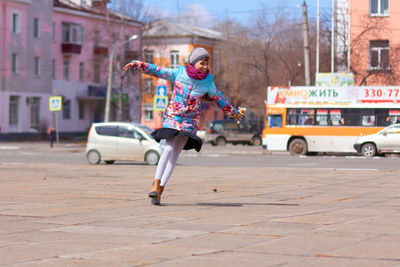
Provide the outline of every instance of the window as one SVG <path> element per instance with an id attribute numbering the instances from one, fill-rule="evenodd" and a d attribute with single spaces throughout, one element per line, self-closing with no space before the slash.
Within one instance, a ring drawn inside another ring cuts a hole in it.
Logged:
<path id="1" fill-rule="evenodd" d="M 171 51 L 170 54 L 170 67 L 173 68 L 177 68 L 179 65 L 179 51 Z"/>
<path id="2" fill-rule="evenodd" d="M 40 77 L 40 58 L 38 57 L 34 57 L 34 73 L 36 77 Z"/>
<path id="3" fill-rule="evenodd" d="M 272 115 L 268 115 L 268 126 L 271 127 L 282 127 L 282 116 L 283 115 L 279 114 L 274 115 L 276 114 Z"/>
<path id="4" fill-rule="evenodd" d="M 19 119 L 18 121 L 19 115 L 19 96 L 10 96 L 9 109 L 9 124 L 10 126 L 14 126 L 18 125 Z"/>
<path id="5" fill-rule="evenodd" d="M 375 70 L 386 70 L 390 69 L 389 62 L 389 41 L 387 40 L 372 40 L 374 41 L 370 41 L 370 69 Z"/>
<path id="6" fill-rule="evenodd" d="M 118 127 L 116 126 L 97 126 L 99 127 L 95 127 L 96 133 L 100 135 L 111 136 L 118 136 Z"/>
<path id="7" fill-rule="evenodd" d="M 80 81 L 84 81 L 84 62 L 80 62 L 79 65 L 79 79 Z"/>
<path id="8" fill-rule="evenodd" d="M 69 74 L 69 61 L 65 60 L 63 62 L 63 78 L 64 80 L 68 80 L 70 79 Z"/>
<path id="9" fill-rule="evenodd" d="M 70 100 L 68 100 L 63 98 L 62 105 L 63 120 L 64 119 L 69 119 L 67 120 L 71 119 L 71 104 Z"/>
<path id="10" fill-rule="evenodd" d="M 37 131 L 39 131 L 40 125 L 40 97 L 32 97 L 32 101 L 30 107 L 30 117 L 31 129 L 33 129 Z"/>
<path id="11" fill-rule="evenodd" d="M 15 10 L 14 9 L 11 13 L 11 29 L 13 34 L 20 34 L 21 30 L 21 15 L 19 11 Z"/>
<path id="12" fill-rule="evenodd" d="M 82 120 L 84 119 L 84 103 L 80 102 L 79 103 L 79 119 Z"/>
<path id="13" fill-rule="evenodd" d="M 153 59 L 154 61 L 153 56 L 154 52 L 153 51 L 145 50 L 144 53 L 144 60 L 145 62 L 153 64 L 154 63 Z"/>
<path id="14" fill-rule="evenodd" d="M 54 21 L 52 24 L 52 39 L 54 43 L 56 40 L 56 24 Z"/>
<path id="15" fill-rule="evenodd" d="M 130 51 L 130 37 L 132 36 L 125 36 L 125 41 L 124 50 L 126 51 Z"/>
<path id="16" fill-rule="evenodd" d="M 389 14 L 389 0 L 370 0 L 370 15 L 373 16 L 388 16 Z"/>
<path id="17" fill-rule="evenodd" d="M 93 43 L 94 47 L 99 47 L 100 41 L 100 31 L 98 30 L 94 30 L 94 36 Z"/>
<path id="18" fill-rule="evenodd" d="M 64 22 L 62 24 L 62 43 L 81 44 L 83 43 L 83 29 L 82 25 Z"/>
<path id="19" fill-rule="evenodd" d="M 15 53 L 12 54 L 11 66 L 11 70 L 13 74 L 16 74 L 18 71 L 18 55 Z"/>
<path id="20" fill-rule="evenodd" d="M 93 82 L 98 83 L 100 83 L 100 63 L 98 62 L 94 62 L 94 69 L 93 78 Z"/>
<path id="21" fill-rule="evenodd" d="M 145 88 L 144 93 L 147 94 L 152 94 L 154 93 L 153 84 L 153 79 L 145 79 L 144 82 L 144 86 Z"/>
<path id="22" fill-rule="evenodd" d="M 34 25 L 34 37 L 36 38 L 40 38 L 40 22 L 39 18 L 34 18 L 33 27 Z"/>
<path id="23" fill-rule="evenodd" d="M 144 104 L 144 120 L 147 121 L 152 121 L 154 119 L 153 116 L 153 105 L 151 104 Z"/>
<path id="24" fill-rule="evenodd" d="M 52 79 L 56 79 L 56 61 L 54 58 L 52 61 Z"/>

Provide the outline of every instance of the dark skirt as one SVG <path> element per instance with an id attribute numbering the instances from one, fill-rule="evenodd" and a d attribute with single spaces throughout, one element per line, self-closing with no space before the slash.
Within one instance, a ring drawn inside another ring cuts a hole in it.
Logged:
<path id="1" fill-rule="evenodd" d="M 160 143 L 161 139 L 167 139 L 172 138 L 176 136 L 189 136 L 188 140 L 183 149 L 186 150 L 195 149 L 198 153 L 201 149 L 202 145 L 202 140 L 196 135 L 188 132 L 182 131 L 176 130 L 178 129 L 166 128 L 159 128 L 151 133 L 151 135 L 158 143 L 159 141 Z"/>

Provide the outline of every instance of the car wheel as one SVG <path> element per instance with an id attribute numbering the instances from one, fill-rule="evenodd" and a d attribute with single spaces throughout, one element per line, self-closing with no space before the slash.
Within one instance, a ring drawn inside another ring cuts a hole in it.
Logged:
<path id="1" fill-rule="evenodd" d="M 155 151 L 148 151 L 145 156 L 145 160 L 148 164 L 153 165 L 157 165 L 160 157 L 158 153 Z"/>
<path id="2" fill-rule="evenodd" d="M 101 160 L 101 157 L 99 152 L 95 150 L 90 150 L 87 154 L 87 159 L 89 164 L 99 164 Z"/>
<path id="3" fill-rule="evenodd" d="M 261 138 L 258 136 L 254 136 L 252 139 L 252 145 L 256 146 L 260 146 L 262 142 Z"/>
<path id="4" fill-rule="evenodd" d="M 291 155 L 305 155 L 307 152 L 307 144 L 304 139 L 297 138 L 293 140 L 292 140 L 289 145 L 289 150 Z"/>
<path id="5" fill-rule="evenodd" d="M 372 157 L 376 155 L 376 148 L 374 144 L 372 143 L 367 143 L 362 146 L 361 151 L 362 155 L 366 156 L 367 157 Z"/>
<path id="6" fill-rule="evenodd" d="M 216 140 L 216 144 L 219 146 L 223 146 L 226 145 L 226 139 L 223 137 L 218 137 Z"/>
<path id="7" fill-rule="evenodd" d="M 112 164 L 116 161 L 114 160 L 106 160 L 105 163 L 108 164 Z"/>

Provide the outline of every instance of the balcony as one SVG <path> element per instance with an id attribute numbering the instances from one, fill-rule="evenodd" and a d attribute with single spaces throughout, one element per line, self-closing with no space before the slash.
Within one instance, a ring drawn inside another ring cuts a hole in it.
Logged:
<path id="1" fill-rule="evenodd" d="M 93 51 L 94 55 L 94 56 L 107 57 L 108 55 L 108 48 L 106 47 L 95 46 Z"/>
<path id="2" fill-rule="evenodd" d="M 61 45 L 62 53 L 65 54 L 80 54 L 81 52 L 82 46 L 81 44 L 67 43 L 62 43 Z"/>

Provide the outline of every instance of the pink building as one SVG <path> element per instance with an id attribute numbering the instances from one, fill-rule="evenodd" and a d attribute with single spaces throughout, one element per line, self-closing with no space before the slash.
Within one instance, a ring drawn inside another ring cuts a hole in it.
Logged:
<path id="1" fill-rule="evenodd" d="M 93 121 L 103 121 L 111 46 L 115 46 L 113 80 L 112 84 L 111 119 L 115 118 L 116 95 L 121 87 L 123 94 L 123 120 L 140 121 L 140 76 L 130 73 L 122 78 L 121 66 L 128 60 L 139 57 L 141 40 L 141 23 L 106 9 L 107 0 L 54 0 L 42 0 L 38 1 L 24 0 L 8 0 L 2 3 L 1 30 L 2 40 L 0 45 L 2 66 L 0 98 L 0 133 L 24 133 L 32 131 L 40 133 L 45 132 L 47 127 L 55 125 L 55 116 L 58 116 L 59 132 L 64 133 L 78 133 L 87 131 Z M 62 112 L 49 112 L 49 96 L 62 95 Z M 134 41 L 127 40 L 134 35 L 138 35 Z"/>
<path id="2" fill-rule="evenodd" d="M 48 99 L 51 92 L 52 83 L 51 70 L 51 64 L 52 16 L 52 0 L 39 0 L 35 1 L 27 0 L 3 0 L 0 7 L 0 41 L 0 60 L 1 64 L 0 81 L 0 133 L 39 132 L 45 130 L 50 121 L 50 113 L 48 109 Z"/>
<path id="3" fill-rule="evenodd" d="M 400 29 L 400 18 L 397 16 L 400 11 L 400 1 L 390 0 L 350 0 L 346 1 L 351 4 L 351 70 L 354 74 L 356 85 L 398 85 L 400 81 L 400 64 L 398 51 L 400 47 L 400 37 L 397 30 Z"/>

